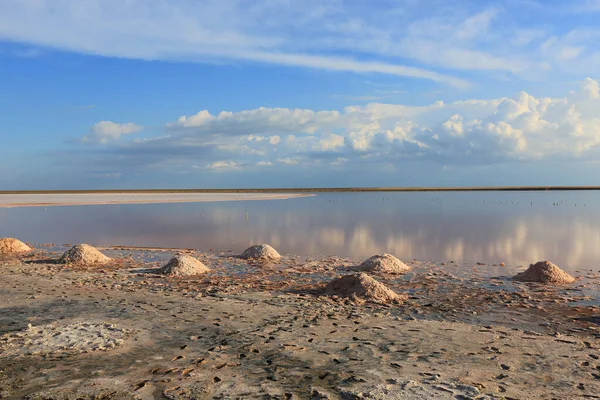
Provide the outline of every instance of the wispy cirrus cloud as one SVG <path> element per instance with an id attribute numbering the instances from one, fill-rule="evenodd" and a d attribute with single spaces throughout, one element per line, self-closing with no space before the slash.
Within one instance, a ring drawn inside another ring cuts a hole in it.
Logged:
<path id="1" fill-rule="evenodd" d="M 332 2 L 328 7 L 315 0 L 306 1 L 301 7 L 285 2 L 258 2 L 251 5 L 244 1 L 234 0 L 223 1 L 207 0 L 195 2 L 165 2 L 156 0 L 106 1 L 83 0 L 76 2 L 61 0 L 8 0 L 0 4 L 0 38 L 20 42 L 103 56 L 159 60 L 180 60 L 207 62 L 216 59 L 242 60 L 288 66 L 363 73 L 376 73 L 427 79 L 460 87 L 469 85 L 465 80 L 421 67 L 406 65 L 397 60 L 379 60 L 358 58 L 355 54 L 337 55 L 325 50 L 324 45 L 311 46 L 312 38 L 328 31 L 332 40 L 340 33 L 339 27 L 354 23 L 356 16 L 340 14 L 346 8 L 344 2 Z M 305 27 L 314 27 L 305 35 L 297 36 Z M 320 32 L 313 29 L 325 23 L 325 30 Z M 345 32 L 349 35 L 363 36 L 356 32 Z"/>
<path id="2" fill-rule="evenodd" d="M 552 8 L 520 2 L 452 2 L 437 0 L 426 2 L 358 2 L 350 0 L 289 2 L 285 1 L 248 2 L 240 0 L 165 1 L 157 0 L 104 1 L 88 0 L 7 0 L 0 3 L 0 39 L 95 55 L 150 60 L 175 60 L 196 62 L 239 61 L 357 73 L 373 73 L 424 79 L 459 87 L 468 87 L 470 78 L 463 71 L 500 72 L 522 78 L 540 79 L 540 75 L 565 74 L 578 67 L 592 74 L 600 65 L 597 24 L 564 20 L 559 28 L 551 22 Z M 598 0 L 587 0 L 561 5 L 561 11 L 600 10 Z M 525 20 L 520 16 L 530 8 L 536 17 Z"/>
<path id="3" fill-rule="evenodd" d="M 583 0 L 579 2 L 574 2 L 572 9 L 572 11 L 573 11 L 577 13 L 589 13 L 600 12 L 600 0 Z"/>

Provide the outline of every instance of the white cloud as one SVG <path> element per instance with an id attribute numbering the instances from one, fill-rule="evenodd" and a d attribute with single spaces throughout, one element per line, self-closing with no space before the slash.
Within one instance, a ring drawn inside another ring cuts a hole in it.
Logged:
<path id="1" fill-rule="evenodd" d="M 442 124 L 442 127 L 452 136 L 463 136 L 464 134 L 463 118 L 460 114 L 455 114 L 449 118 L 447 121 Z"/>
<path id="2" fill-rule="evenodd" d="M 208 169 L 213 170 L 216 172 L 227 171 L 239 169 L 242 167 L 240 163 L 233 161 L 219 161 L 208 164 L 205 168 Z"/>
<path id="3" fill-rule="evenodd" d="M 493 10 L 487 10 L 466 19 L 463 23 L 459 25 L 454 34 L 454 38 L 460 40 L 467 40 L 475 38 L 488 30 L 491 20 L 496 16 L 497 12 Z"/>
<path id="4" fill-rule="evenodd" d="M 523 43 L 519 46 L 506 42 L 504 37 L 513 35 L 513 29 L 502 33 L 502 28 L 497 28 L 493 30 L 491 26 L 495 19 L 507 18 L 506 14 L 501 16 L 494 10 L 486 10 L 474 15 L 468 16 L 462 20 L 452 15 L 412 21 L 408 26 L 407 32 L 389 48 L 388 52 L 413 58 L 427 64 L 462 70 L 503 71 L 522 76 L 526 71 L 545 69 L 543 62 L 532 56 L 532 52 L 523 52 Z M 497 36 L 503 36 L 502 40 L 498 40 Z M 502 24 L 504 20 L 497 23 Z"/>
<path id="5" fill-rule="evenodd" d="M 327 134 L 320 139 L 313 147 L 313 150 L 322 151 L 335 150 L 343 146 L 344 146 L 344 137 L 340 135 L 332 134 Z"/>
<path id="6" fill-rule="evenodd" d="M 300 5 L 277 1 L 250 3 L 240 0 L 208 0 L 193 2 L 167 2 L 159 0 L 108 0 L 100 2 L 95 0 L 20 0 L 0 2 L 0 38 L 8 40 L 102 56 L 147 59 L 186 60 L 204 62 L 232 59 L 291 66 L 363 73 L 378 73 L 427 79 L 457 86 L 466 86 L 466 81 L 446 74 L 434 72 L 424 68 L 402 65 L 396 60 L 383 61 L 363 60 L 349 56 L 336 56 L 315 43 L 314 37 L 324 37 L 325 41 L 337 42 L 338 35 L 343 33 L 350 38 L 371 32 L 370 40 L 377 41 L 381 31 L 367 21 L 363 21 L 342 1 L 329 7 L 316 0 L 308 0 Z M 344 25 L 351 28 L 343 30 L 336 28 Z"/>
<path id="7" fill-rule="evenodd" d="M 600 96 L 600 87 L 598 82 L 590 78 L 586 78 L 584 81 L 582 86 L 583 92 L 587 94 L 589 99 L 598 99 Z"/>
<path id="8" fill-rule="evenodd" d="M 142 130 L 142 127 L 133 123 L 127 123 L 121 124 L 109 121 L 102 121 L 97 123 L 91 128 L 90 133 L 82 137 L 81 142 L 99 143 L 104 144 L 120 139 L 124 135 L 136 133 Z"/>
<path id="9" fill-rule="evenodd" d="M 576 1 L 574 5 L 573 4 L 572 10 L 577 13 L 591 13 L 600 12 L 600 0 L 581 0 L 577 3 Z"/>
<path id="10" fill-rule="evenodd" d="M 368 163 L 368 171 L 387 170 L 406 161 L 423 161 L 449 167 L 464 164 L 481 165 L 542 160 L 563 162 L 598 159 L 600 155 L 600 84 L 589 77 L 583 81 L 579 89 L 561 97 L 536 97 L 523 91 L 512 97 L 480 100 L 476 99 L 417 106 L 374 103 L 363 106 L 348 106 L 343 111 L 331 110 L 316 111 L 271 108 L 234 112 L 222 112 L 215 116 L 200 112 L 202 118 L 184 117 L 166 126 L 172 134 L 151 140 L 117 141 L 102 150 L 103 163 L 120 169 L 152 167 L 184 169 L 190 165 L 213 171 L 243 171 L 276 165 L 291 168 L 319 168 L 344 164 L 344 168 L 363 168 Z"/>
<path id="11" fill-rule="evenodd" d="M 0 1 L 0 39 L 30 45 L 103 56 L 153 60 L 169 60 L 214 63 L 245 61 L 324 70 L 382 74 L 423 79 L 466 88 L 472 78 L 456 71 L 482 71 L 495 78 L 514 75 L 534 80 L 566 75 L 573 77 L 596 72 L 600 66 L 599 30 L 594 21 L 561 19 L 561 24 L 555 24 L 555 16 L 574 12 L 594 12 L 600 10 L 599 0 L 584 0 L 546 7 L 542 3 L 513 1 L 453 2 L 450 9 L 442 2 L 360 2 L 345 0 L 325 2 L 321 0 L 248 2 L 243 0 L 166 1 L 160 0 L 17 0 Z M 522 15 L 529 15 L 527 23 L 523 23 Z"/>
<path id="12" fill-rule="evenodd" d="M 344 159 L 349 161 L 369 158 L 389 162 L 397 162 L 403 159 L 427 159 L 442 162 L 448 165 L 466 163 L 484 163 L 513 160 L 566 159 L 582 157 L 600 145 L 600 89 L 597 81 L 589 78 L 583 81 L 580 89 L 563 98 L 537 98 L 523 91 L 513 98 L 457 101 L 450 103 L 437 102 L 426 106 L 412 106 L 374 103 L 364 106 L 347 106 L 343 112 L 332 110 L 321 111 L 268 108 L 237 112 L 222 112 L 218 116 L 209 118 L 202 112 L 203 118 L 189 125 L 194 118 L 181 117 L 175 126 L 187 126 L 175 140 L 185 143 L 205 137 L 207 131 L 229 144 L 225 148 L 229 153 L 260 157 L 259 162 L 274 162 L 287 165 Z M 272 144 L 273 137 L 278 144 L 277 149 Z"/>
<path id="13" fill-rule="evenodd" d="M 122 174 L 123 173 L 118 172 L 114 172 L 112 173 L 102 173 L 92 174 L 91 176 L 96 178 L 103 179 L 117 179 L 121 178 Z"/>
<path id="14" fill-rule="evenodd" d="M 298 160 L 291 158 L 284 158 L 280 159 L 277 159 L 277 163 L 285 165 L 296 165 L 298 164 Z"/>
<path id="15" fill-rule="evenodd" d="M 260 140 L 260 136 L 275 136 L 282 133 L 300 133 L 313 134 L 318 130 L 334 124 L 339 120 L 341 114 L 337 111 L 315 111 L 303 109 L 271 108 L 262 107 L 257 109 L 238 112 L 236 113 L 224 111 L 215 116 L 204 110 L 192 116 L 182 116 L 174 123 L 167 125 L 172 129 L 185 129 L 215 134 L 230 135 L 247 135 L 250 140 Z"/>
<path id="16" fill-rule="evenodd" d="M 359 61 L 351 58 L 331 56 L 317 56 L 306 54 L 292 54 L 254 52 L 250 53 L 242 53 L 243 58 L 283 65 L 321 69 L 336 71 L 346 71 L 362 73 L 377 73 L 408 77 L 428 79 L 437 82 L 449 84 L 458 88 L 467 88 L 471 85 L 465 80 L 430 71 L 420 68 L 387 63 L 372 61 Z"/>
<path id="17" fill-rule="evenodd" d="M 545 37 L 546 35 L 544 31 L 540 29 L 534 29 L 524 28 L 522 29 L 516 29 L 513 33 L 512 37 L 511 44 L 516 47 L 522 47 L 526 46 L 530 44 L 534 41 Z"/>

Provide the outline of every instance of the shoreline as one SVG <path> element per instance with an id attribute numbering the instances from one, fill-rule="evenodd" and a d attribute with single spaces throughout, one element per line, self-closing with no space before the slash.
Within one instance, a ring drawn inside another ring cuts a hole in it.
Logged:
<path id="1" fill-rule="evenodd" d="M 489 186 L 447 187 L 313 187 L 291 188 L 252 188 L 204 189 L 109 189 L 99 190 L 91 189 L 73 190 L 69 189 L 63 190 L 0 190 L 0 196 L 4 195 L 51 194 L 180 194 L 185 193 L 190 194 L 194 193 L 211 194 L 240 194 L 263 193 L 269 194 L 282 193 L 314 193 L 361 192 L 453 192 L 476 191 L 595 191 L 600 190 L 600 186 L 596 185 L 574 186 L 559 186 L 530 185 L 526 186 Z"/>
<path id="2" fill-rule="evenodd" d="M 106 192 L 62 193 L 30 193 L 0 194 L 0 208 L 41 207 L 87 205 L 145 204 L 190 203 L 214 202 L 282 200 L 313 196 L 311 194 L 255 193 L 208 193 L 148 192 Z"/>
<path id="3" fill-rule="evenodd" d="M 600 361 L 593 357 L 600 348 L 600 326 L 595 319 L 600 307 L 581 305 L 586 301 L 585 288 L 600 280 L 600 273 L 569 285 L 524 284 L 510 280 L 515 268 L 508 266 L 502 276 L 487 278 L 475 273 L 461 278 L 457 266 L 438 261 L 407 261 L 413 270 L 399 277 L 374 273 L 373 277 L 398 293 L 408 293 L 409 299 L 400 305 L 359 303 L 332 298 L 322 293 L 323 285 L 335 276 L 349 274 L 360 261 L 332 256 L 313 260 L 286 254 L 280 262 L 264 265 L 235 258 L 231 252 L 183 250 L 213 269 L 207 275 L 172 279 L 156 272 L 177 250 L 114 247 L 101 250 L 114 260 L 101 268 L 55 264 L 65 247 L 40 245 L 37 251 L 20 259 L 0 260 L 0 339 L 0 397 L 50 400 L 69 398 L 145 399 L 235 398 L 303 399 L 307 398 L 352 399 L 376 398 L 397 399 L 427 398 L 446 399 L 538 399 L 592 397 L 600 390 Z M 64 335 L 77 339 L 70 351 L 61 341 Z M 85 344 L 88 337 L 105 340 L 105 345 Z M 480 264 L 477 269 L 493 267 Z"/>

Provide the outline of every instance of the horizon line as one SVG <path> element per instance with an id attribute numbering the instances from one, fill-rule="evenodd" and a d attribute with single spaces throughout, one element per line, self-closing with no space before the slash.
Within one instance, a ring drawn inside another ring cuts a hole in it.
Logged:
<path id="1" fill-rule="evenodd" d="M 445 191 L 564 191 L 591 190 L 600 190 L 600 186 L 571 186 L 469 186 L 447 187 L 313 187 L 291 188 L 225 188 L 163 189 L 81 189 L 41 190 L 0 190 L 0 195 L 17 194 L 91 194 L 105 193 L 107 194 L 116 193 L 275 193 L 326 192 L 422 192 Z"/>

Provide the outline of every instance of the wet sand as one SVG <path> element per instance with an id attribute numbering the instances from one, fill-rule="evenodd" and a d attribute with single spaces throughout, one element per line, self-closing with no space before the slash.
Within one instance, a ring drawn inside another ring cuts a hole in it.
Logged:
<path id="1" fill-rule="evenodd" d="M 259 193 L 67 193 L 50 193 L 48 194 L 0 194 L 0 208 L 42 206 L 92 205 L 113 204 L 141 204 L 164 203 L 183 203 L 206 202 L 239 201 L 264 200 L 277 200 L 311 196 L 307 194 Z"/>
<path id="2" fill-rule="evenodd" d="M 337 300 L 322 295 L 323 285 L 335 276 L 351 273 L 358 261 L 338 257 L 306 258 L 287 255 L 278 264 L 255 264 L 231 256 L 235 253 L 186 251 L 214 269 L 210 274 L 182 280 L 156 275 L 155 271 L 173 254 L 166 251 L 114 248 L 103 251 L 116 260 L 101 268 L 70 267 L 52 263 L 66 247 L 47 245 L 31 256 L 0 261 L 0 398 L 59 399 L 206 399 L 211 398 L 310 399 L 551 399 L 600 398 L 600 312 L 596 291 L 600 276 L 580 271 L 576 284 L 547 286 L 514 282 L 508 278 L 517 271 L 516 266 L 472 265 L 421 260 L 408 262 L 413 271 L 403 276 L 372 275 L 397 292 L 409 294 L 409 301 L 400 305 L 380 305 Z"/>

